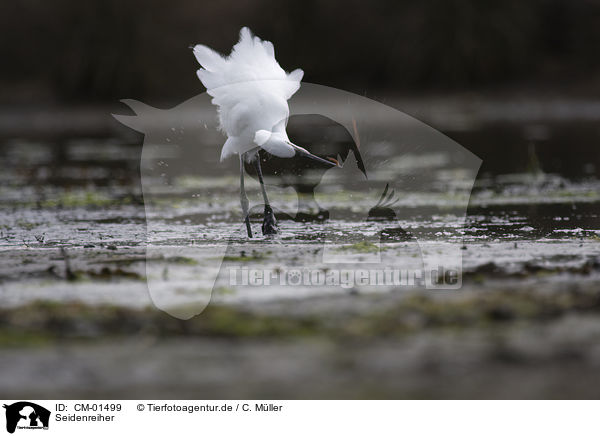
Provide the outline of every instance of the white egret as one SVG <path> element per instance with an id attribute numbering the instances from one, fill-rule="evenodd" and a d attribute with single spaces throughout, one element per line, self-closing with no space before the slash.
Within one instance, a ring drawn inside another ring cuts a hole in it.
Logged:
<path id="1" fill-rule="evenodd" d="M 221 160 L 238 153 L 240 162 L 240 200 L 248 237 L 253 237 L 248 216 L 249 204 L 244 185 L 244 161 L 253 163 L 256 169 L 265 205 L 262 231 L 265 235 L 277 233 L 277 223 L 266 193 L 258 153 L 260 149 L 281 158 L 291 158 L 298 155 L 308 157 L 329 166 L 338 166 L 334 158 L 330 161 L 314 155 L 289 140 L 286 129 L 289 112 L 288 100 L 299 88 L 303 73 L 302 69 L 297 69 L 288 74 L 280 66 L 274 57 L 274 45 L 255 36 L 245 27 L 241 29 L 239 42 L 234 46 L 230 55 L 226 57 L 203 45 L 197 45 L 192 49 L 201 67 L 197 73 L 202 83 L 213 98 L 212 103 L 217 106 L 221 130 L 228 136 L 221 153 Z"/>

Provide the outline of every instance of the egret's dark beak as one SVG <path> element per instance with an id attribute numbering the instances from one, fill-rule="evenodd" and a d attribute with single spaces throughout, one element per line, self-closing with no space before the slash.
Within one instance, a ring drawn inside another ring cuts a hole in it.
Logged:
<path id="1" fill-rule="evenodd" d="M 309 152 L 303 148 L 293 145 L 295 149 L 297 154 L 300 156 L 306 157 L 331 167 L 340 166 L 338 161 L 333 158 L 327 158 L 325 159 L 317 156 Z"/>

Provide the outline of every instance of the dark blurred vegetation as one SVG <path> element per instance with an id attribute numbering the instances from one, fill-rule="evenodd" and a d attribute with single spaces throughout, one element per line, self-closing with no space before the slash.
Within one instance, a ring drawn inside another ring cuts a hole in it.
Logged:
<path id="1" fill-rule="evenodd" d="M 195 76 L 197 64 L 188 46 L 201 42 L 228 54 L 241 26 L 247 25 L 258 35 L 275 43 L 278 59 L 285 69 L 304 68 L 306 81 L 329 85 L 359 93 L 460 90 L 504 86 L 576 86 L 581 83 L 592 83 L 600 68 L 600 2 L 592 0 L 504 0 L 458 0 L 358 1 L 308 0 L 293 2 L 277 0 L 222 0 L 218 1 L 160 0 L 21 0 L 1 2 L 0 9 L 1 40 L 0 102 L 13 103 L 108 101 L 124 97 L 152 100 L 183 100 L 203 89 Z"/>

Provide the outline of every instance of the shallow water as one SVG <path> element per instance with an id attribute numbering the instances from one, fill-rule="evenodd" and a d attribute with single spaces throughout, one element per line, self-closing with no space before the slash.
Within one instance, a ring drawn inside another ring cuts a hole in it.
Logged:
<path id="1" fill-rule="evenodd" d="M 413 151 L 394 158 L 392 141 L 379 143 L 382 158 L 391 155 L 391 170 L 370 174 L 374 189 L 346 185 L 343 177 L 331 177 L 316 191 L 316 200 L 330 218 L 303 222 L 296 212 L 310 212 L 315 203 L 300 203 L 293 190 L 270 182 L 269 191 L 279 219 L 280 233 L 274 237 L 261 236 L 262 204 L 258 183 L 251 177 L 247 179 L 255 238 L 249 241 L 240 220 L 237 163 L 217 164 L 221 138 L 216 134 L 204 151 L 208 167 L 200 169 L 191 158 L 163 185 L 169 162 L 164 158 L 149 196 L 141 184 L 141 137 L 68 127 L 68 135 L 53 131 L 66 118 L 38 120 L 46 130 L 39 140 L 19 139 L 17 133 L 30 129 L 28 123 L 4 123 L 2 129 L 14 133 L 0 141 L 0 345 L 6 351 L 0 360 L 0 390 L 11 396 L 93 398 L 172 397 L 367 398 L 525 398 L 594 397 L 598 392 L 600 248 L 599 113 L 597 105 L 476 105 L 470 113 L 431 103 L 408 112 L 422 116 L 484 159 L 472 193 L 468 193 L 470 173 L 450 164 L 448 155 Z M 424 254 L 442 257 L 446 246 L 458 248 L 463 278 L 461 290 L 427 290 L 420 284 L 327 286 L 231 285 L 226 268 L 273 272 L 322 265 L 323 256 L 350 257 L 349 269 L 378 266 L 369 259 L 418 268 Z M 158 301 L 193 308 L 201 297 L 212 298 L 205 313 L 184 324 L 153 309 Z M 370 214 L 387 182 L 394 181 L 394 215 Z M 428 183 L 414 190 L 408 176 L 426 172 Z M 208 278 L 226 255 L 216 286 Z"/>
<path id="2" fill-rule="evenodd" d="M 382 244 L 380 251 L 388 256 L 402 256 L 410 262 L 412 250 L 436 250 L 435 244 L 460 244 L 465 280 L 496 280 L 544 276 L 557 280 L 597 275 L 600 252 L 600 182 L 592 175 L 580 177 L 542 172 L 543 162 L 528 172 L 480 175 L 469 199 L 466 218 L 455 211 L 453 205 L 465 195 L 464 174 L 444 168 L 444 156 L 410 154 L 397 161 L 395 167 L 431 171 L 434 183 L 418 192 L 396 190 L 394 196 L 403 215 L 390 220 L 365 221 L 365 215 L 378 199 L 371 192 L 323 189 L 315 195 L 319 206 L 328 211 L 330 219 L 305 222 L 294 220 L 298 197 L 289 189 L 270 186 L 270 194 L 279 219 L 280 234 L 269 238 L 260 236 L 261 205 L 259 186 L 251 177 L 247 182 L 251 204 L 255 204 L 252 227 L 257 238 L 248 242 L 240 222 L 236 170 L 227 165 L 215 174 L 183 174 L 171 181 L 168 195 L 146 195 L 145 209 L 138 177 L 140 146 L 123 144 L 119 140 L 89 138 L 54 144 L 21 140 L 5 141 L 2 151 L 6 164 L 0 178 L 1 267 L 0 304 L 12 306 L 39 299 L 68 300 L 142 307 L 152 304 L 145 283 L 148 270 L 162 271 L 161 289 L 181 289 L 175 300 L 184 305 L 189 286 L 211 289 L 212 285 L 192 271 L 210 257 L 205 253 L 227 253 L 229 265 L 273 271 L 284 265 L 312 265 L 322 256 L 324 244 L 336 250 L 366 240 Z M 230 286 L 221 273 L 211 301 L 229 304 L 342 293 L 349 290 L 330 286 L 257 288 L 250 286 Z M 392 286 L 351 286 L 352 292 L 391 292 Z M 161 247 L 161 254 L 146 262 L 146 247 Z M 504 170 L 504 162 L 495 169 Z"/>

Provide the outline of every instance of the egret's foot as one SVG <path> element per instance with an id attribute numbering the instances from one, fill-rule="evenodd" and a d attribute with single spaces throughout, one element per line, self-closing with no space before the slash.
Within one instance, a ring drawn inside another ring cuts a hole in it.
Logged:
<path id="1" fill-rule="evenodd" d="M 264 220 L 262 225 L 262 229 L 263 235 L 273 235 L 278 233 L 277 222 L 272 209 L 270 206 L 265 206 L 264 215 Z"/>

